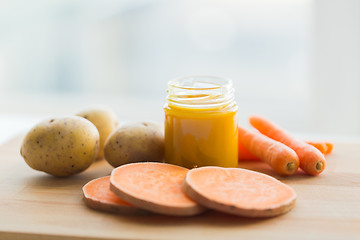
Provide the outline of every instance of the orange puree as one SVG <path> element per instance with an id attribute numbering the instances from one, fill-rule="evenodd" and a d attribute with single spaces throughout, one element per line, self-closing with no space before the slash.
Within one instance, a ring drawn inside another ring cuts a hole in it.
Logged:
<path id="1" fill-rule="evenodd" d="M 188 168 L 206 166 L 237 167 L 238 163 L 238 143 L 237 128 L 238 124 L 237 113 L 237 105 L 233 102 L 220 106 L 201 107 L 201 104 L 196 107 L 192 107 L 188 105 L 175 104 L 169 103 L 164 106 L 165 113 L 165 159 L 167 163 L 175 164 Z M 189 99 L 194 98 L 205 98 L 212 99 L 210 95 L 199 94 L 194 96 L 184 96 Z"/>

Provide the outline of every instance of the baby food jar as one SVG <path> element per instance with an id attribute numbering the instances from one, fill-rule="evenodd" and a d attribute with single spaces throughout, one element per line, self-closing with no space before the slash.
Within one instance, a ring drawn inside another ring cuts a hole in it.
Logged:
<path id="1" fill-rule="evenodd" d="M 234 91 L 231 80 L 218 77 L 206 76 L 191 76 L 172 80 L 168 83 L 167 98 L 167 102 L 164 107 L 165 115 L 165 162 L 178 165 L 188 168 L 207 166 L 238 167 L 238 118 L 237 114 L 238 108 L 234 100 Z"/>

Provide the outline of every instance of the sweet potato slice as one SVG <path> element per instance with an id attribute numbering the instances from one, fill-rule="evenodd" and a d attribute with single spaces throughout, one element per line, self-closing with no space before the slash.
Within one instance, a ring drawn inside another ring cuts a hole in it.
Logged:
<path id="1" fill-rule="evenodd" d="M 104 177 L 98 178 L 91 181 L 84 185 L 82 189 L 85 203 L 87 206 L 93 209 L 107 212 L 116 213 L 139 214 L 144 214 L 149 213 L 141 209 L 137 208 L 131 204 L 123 200 L 111 191 L 110 190 L 110 176 L 106 176 Z"/>
<path id="2" fill-rule="evenodd" d="M 188 216 L 198 214 L 204 211 L 206 209 L 186 196 L 182 190 L 182 183 L 188 170 L 185 168 L 165 163 L 145 162 L 140 163 L 134 163 L 120 166 L 112 171 L 110 181 L 110 189 L 123 199 L 140 208 L 161 214 L 179 216 Z"/>
<path id="3" fill-rule="evenodd" d="M 209 208 L 231 214 L 249 217 L 273 217 L 287 212 L 293 208 L 295 203 L 296 195 L 295 191 L 290 187 L 282 183 L 274 178 L 264 174 L 248 170 L 237 168 L 205 167 L 191 169 L 187 174 L 183 185 L 183 189 L 186 194 L 195 201 Z"/>

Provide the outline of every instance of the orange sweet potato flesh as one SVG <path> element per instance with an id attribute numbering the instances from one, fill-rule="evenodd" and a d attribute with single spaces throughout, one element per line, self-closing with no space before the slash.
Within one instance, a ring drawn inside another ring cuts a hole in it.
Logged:
<path id="1" fill-rule="evenodd" d="M 164 163 L 146 162 L 141 163 L 134 163 L 123 165 L 113 170 L 111 174 L 110 183 L 111 190 L 123 199 L 140 208 L 153 212 L 167 215 L 180 216 L 189 216 L 198 214 L 204 211 L 206 209 L 186 196 L 182 190 L 182 183 L 188 170 L 188 169 L 178 166 Z"/>
<path id="2" fill-rule="evenodd" d="M 131 204 L 123 200 L 112 192 L 110 189 L 110 176 L 106 176 L 104 177 L 98 178 L 91 181 L 84 185 L 82 189 L 85 203 L 87 206 L 93 209 L 107 212 L 116 213 L 143 214 L 146 214 L 147 212 L 143 210 L 137 208 Z"/>
<path id="3" fill-rule="evenodd" d="M 291 210 L 295 206 L 296 195 L 295 191 L 287 185 L 270 176 L 256 172 L 239 168 L 203 167 L 192 170 L 187 173 L 183 186 L 183 190 L 188 196 L 206 207 L 231 214 L 249 217 L 272 217 L 283 214 Z"/>

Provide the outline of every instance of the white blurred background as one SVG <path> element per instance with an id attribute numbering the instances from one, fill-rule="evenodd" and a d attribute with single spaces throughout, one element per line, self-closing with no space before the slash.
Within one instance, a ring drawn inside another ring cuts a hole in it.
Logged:
<path id="1" fill-rule="evenodd" d="M 259 114 L 268 117 L 290 131 L 308 136 L 360 138 L 360 1 L 356 0 L 161 0 L 0 0 L 0 141 L 26 130 L 43 117 L 53 115 L 72 114 L 94 104 L 110 105 L 117 113 L 121 121 L 150 119 L 162 122 L 167 82 L 174 77 L 203 74 L 227 77 L 233 79 L 239 111 L 239 122 L 245 125 L 250 114 Z"/>

